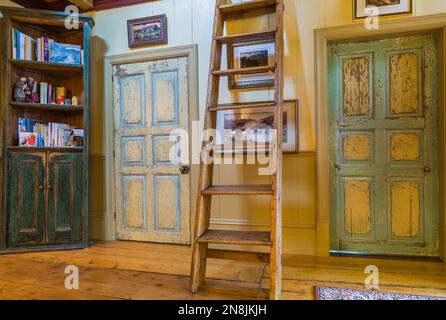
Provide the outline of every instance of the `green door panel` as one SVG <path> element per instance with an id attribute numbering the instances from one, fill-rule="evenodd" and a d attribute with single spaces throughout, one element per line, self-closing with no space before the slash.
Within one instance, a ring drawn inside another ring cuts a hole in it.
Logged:
<path id="1" fill-rule="evenodd" d="M 49 174 L 48 179 L 47 208 L 47 230 L 49 243 L 60 243 L 81 241 L 82 207 L 82 154 L 56 154 L 50 153 L 48 157 L 48 170 Z"/>
<path id="2" fill-rule="evenodd" d="M 9 182 L 9 206 L 8 245 L 13 247 L 23 244 L 31 245 L 34 244 L 42 244 L 44 241 L 44 192 L 45 154 L 33 154 L 11 153 L 9 156 L 10 165 Z"/>
<path id="3" fill-rule="evenodd" d="M 328 61 L 329 120 L 330 130 L 330 235 L 331 250 L 363 253 L 437 257 L 439 253 L 439 182 L 437 110 L 437 43 L 435 35 L 420 35 L 363 42 L 333 44 L 329 46 Z"/>

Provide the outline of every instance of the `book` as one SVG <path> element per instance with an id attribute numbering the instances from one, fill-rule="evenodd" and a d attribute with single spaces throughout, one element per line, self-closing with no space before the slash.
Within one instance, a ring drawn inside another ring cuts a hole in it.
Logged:
<path id="1" fill-rule="evenodd" d="M 17 59 L 17 46 L 16 29 L 14 28 L 12 28 L 12 57 L 13 59 Z"/>
<path id="2" fill-rule="evenodd" d="M 66 98 L 66 89 L 63 87 L 57 87 L 56 90 L 56 104 L 64 104 L 65 96 Z"/>
<path id="3" fill-rule="evenodd" d="M 81 65 L 81 46 L 79 45 L 65 44 L 53 42 L 50 47 L 50 62 L 53 63 L 65 64 L 76 65 Z"/>
<path id="4" fill-rule="evenodd" d="M 40 87 L 40 103 L 43 104 L 47 104 L 48 102 L 48 83 L 44 82 L 41 82 Z"/>
<path id="5" fill-rule="evenodd" d="M 37 145 L 36 133 L 32 132 L 20 132 L 19 135 L 19 146 L 26 147 L 36 147 Z"/>
<path id="6" fill-rule="evenodd" d="M 83 129 L 71 128 L 70 125 L 63 123 L 53 123 L 55 122 L 46 123 L 41 120 L 26 118 L 19 118 L 19 133 L 18 131 L 19 139 L 19 146 L 50 147 L 83 147 L 83 137 L 84 133 Z"/>

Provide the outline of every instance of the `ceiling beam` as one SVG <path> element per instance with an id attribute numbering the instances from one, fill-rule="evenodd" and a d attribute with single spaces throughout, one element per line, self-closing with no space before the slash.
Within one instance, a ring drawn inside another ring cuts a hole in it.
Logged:
<path id="1" fill-rule="evenodd" d="M 76 6 L 80 7 L 82 10 L 86 10 L 90 9 L 94 7 L 94 3 L 93 0 L 69 0 L 70 2 Z"/>

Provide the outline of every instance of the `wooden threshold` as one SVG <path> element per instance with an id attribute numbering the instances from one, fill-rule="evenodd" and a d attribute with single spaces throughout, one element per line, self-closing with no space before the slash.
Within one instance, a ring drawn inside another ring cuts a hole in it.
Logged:
<path id="1" fill-rule="evenodd" d="M 273 195 L 272 185 L 220 185 L 218 186 L 212 186 L 204 190 L 201 194 L 206 196 L 213 195 Z"/>
<path id="2" fill-rule="evenodd" d="M 199 243 L 229 244 L 244 245 L 261 245 L 272 246 L 270 232 L 256 231 L 243 231 L 221 230 L 207 230 L 198 240 Z"/>

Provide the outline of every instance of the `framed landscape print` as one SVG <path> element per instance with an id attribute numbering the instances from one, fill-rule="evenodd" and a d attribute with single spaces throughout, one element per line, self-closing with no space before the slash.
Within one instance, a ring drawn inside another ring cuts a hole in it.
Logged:
<path id="1" fill-rule="evenodd" d="M 217 112 L 217 130 L 219 134 L 216 141 L 216 145 L 230 145 L 242 142 L 246 145 L 249 141 L 250 144 L 258 143 L 265 144 L 272 140 L 272 136 L 268 135 L 267 130 L 273 128 L 274 116 L 270 108 L 258 108 L 254 109 L 243 109 L 235 111 L 231 110 Z M 283 153 L 299 153 L 298 142 L 298 100 L 285 100 L 283 106 Z"/>
<path id="2" fill-rule="evenodd" d="M 228 66 L 232 69 L 238 69 L 267 66 L 273 66 L 275 58 L 275 43 L 252 43 L 250 44 L 246 44 L 228 45 L 227 49 L 228 53 Z M 261 74 L 229 76 L 229 89 L 262 88 L 266 88 L 274 86 L 274 73 L 261 73 Z"/>
<path id="3" fill-rule="evenodd" d="M 393 15 L 408 14 L 412 13 L 412 4 L 413 0 L 353 0 L 354 4 L 354 19 L 362 19 L 367 17 L 365 9 L 370 6 L 376 6 L 379 10 L 379 16 L 388 16 Z"/>
<path id="4" fill-rule="evenodd" d="M 168 43 L 167 26 L 167 19 L 166 15 L 160 15 L 130 20 L 127 21 L 128 29 L 128 35 L 129 47 L 131 48 L 149 45 Z"/>

